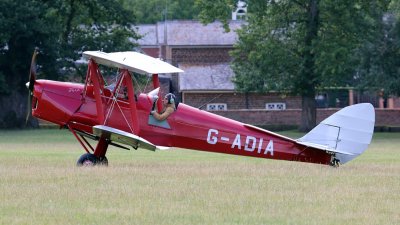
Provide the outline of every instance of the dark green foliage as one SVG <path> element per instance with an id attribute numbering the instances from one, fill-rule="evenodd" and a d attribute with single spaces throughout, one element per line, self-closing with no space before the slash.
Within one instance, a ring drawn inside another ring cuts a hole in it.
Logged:
<path id="1" fill-rule="evenodd" d="M 0 2 L 0 55 L 0 75 L 3 79 L 0 78 L 0 94 L 6 94 L 12 91 L 25 89 L 24 84 L 27 80 L 29 68 L 30 60 L 33 50 L 36 45 L 41 46 L 52 43 L 56 40 L 51 36 L 54 32 L 55 27 L 53 21 L 46 21 L 48 14 L 42 9 L 47 6 L 40 6 L 37 1 L 5 0 Z"/>
<path id="2" fill-rule="evenodd" d="M 371 88 L 376 91 L 380 91 L 383 90 L 386 97 L 389 95 L 400 95 L 400 2 L 396 1 L 393 1 L 388 11 L 384 16 L 376 25 L 375 31 L 369 40 L 365 42 L 357 53 L 360 61 L 358 70 L 357 71 L 358 86 L 362 89 Z"/>
<path id="3" fill-rule="evenodd" d="M 14 111 L 17 119 L 23 118 L 25 103 L 21 102 L 15 102 L 25 98 L 15 97 L 21 95 L 27 95 L 25 84 L 28 80 L 29 69 L 32 53 L 35 47 L 39 47 L 40 53 L 38 60 L 40 78 L 59 80 L 68 80 L 71 75 L 83 77 L 86 73 L 74 62 L 80 58 L 82 51 L 89 50 L 117 51 L 132 50 L 136 45 L 130 41 L 138 38 L 134 28 L 135 18 L 134 13 L 123 8 L 122 0 L 16 0 L 1 0 L 0 5 L 0 105 Z M 0 114 L 0 122 L 5 119 L 4 109 Z M 14 105 L 3 106 L 6 102 L 13 102 Z M 12 101 L 6 98 L 17 98 Z"/>
<path id="4" fill-rule="evenodd" d="M 210 0 L 196 0 L 196 4 L 201 10 L 199 15 L 199 19 L 204 23 L 210 23 L 214 21 L 214 20 L 218 20 L 222 22 L 224 27 L 227 31 L 229 30 L 228 21 L 231 17 L 231 12 L 235 9 L 237 0 L 216 0 L 218 1 Z"/>
<path id="5" fill-rule="evenodd" d="M 75 72 L 75 66 L 73 62 L 81 57 L 80 52 L 87 50 L 119 51 L 132 49 L 134 45 L 128 38 L 138 39 L 133 26 L 135 19 L 134 14 L 124 9 L 121 1 L 115 0 L 98 1 L 94 0 L 69 0 L 65 1 L 59 0 L 51 1 L 41 0 L 37 1 L 33 0 L 28 1 L 16 0 L 5 0 L 0 2 L 0 26 L 1 30 L 0 43 L 1 48 L 0 53 L 1 60 L 0 65 L 0 83 L 2 77 L 7 86 L 22 88 L 28 74 L 31 54 L 36 45 L 41 51 L 39 63 L 43 77 L 54 79 L 64 79 L 61 77 L 71 71 Z M 0 89 L 3 93 L 9 90 Z"/>
<path id="6" fill-rule="evenodd" d="M 299 1 L 281 1 L 267 6 L 264 12 L 265 16 L 249 17 L 249 24 L 239 34 L 240 40 L 233 54 L 235 59 L 233 67 L 237 75 L 236 80 L 239 87 L 244 89 L 253 88 L 255 83 L 258 90 L 263 92 L 273 90 L 286 91 L 302 95 L 308 94 L 312 95 L 315 93 L 307 93 L 314 87 L 322 86 L 326 87 L 354 85 L 353 76 L 357 67 L 355 55 L 361 45 L 367 40 L 375 26 L 375 22 L 368 11 L 371 6 L 363 5 L 363 1 L 319 1 L 317 16 L 314 27 L 309 19 L 311 12 L 309 8 L 312 1 L 303 1 L 301 5 Z M 382 18 L 383 12 L 381 6 L 379 13 Z M 249 81 L 248 77 L 257 77 Z M 311 38 L 309 32 L 313 32 Z"/>
<path id="7" fill-rule="evenodd" d="M 182 19 L 196 19 L 199 13 L 198 7 L 194 4 L 195 0 L 124 0 L 125 9 L 126 8 L 134 12 L 137 17 L 137 23 L 144 24 L 152 24 L 160 21 L 164 21 L 166 17 L 168 21 L 169 20 Z M 167 14 L 165 18 L 165 11 Z"/>

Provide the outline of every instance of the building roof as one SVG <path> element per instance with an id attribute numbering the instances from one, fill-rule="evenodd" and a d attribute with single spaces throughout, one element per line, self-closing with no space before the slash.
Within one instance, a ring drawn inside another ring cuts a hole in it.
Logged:
<path id="1" fill-rule="evenodd" d="M 141 46 L 156 46 L 159 44 L 157 34 L 157 24 L 142 24 L 144 25 L 139 25 L 137 26 L 138 30 L 138 33 L 143 36 L 142 38 L 138 40 L 138 44 Z"/>
<path id="2" fill-rule="evenodd" d="M 234 85 L 232 81 L 234 74 L 228 63 L 222 63 L 220 64 L 182 64 L 178 66 L 186 72 L 179 74 L 180 91 L 234 91 Z"/>
<path id="3" fill-rule="evenodd" d="M 138 32 L 144 37 L 137 42 L 141 46 L 156 46 L 161 44 L 165 44 L 172 46 L 202 46 L 207 45 L 216 46 L 233 45 L 237 39 L 236 29 L 240 28 L 245 23 L 241 20 L 235 21 L 230 21 L 229 25 L 231 30 L 228 32 L 224 32 L 221 22 L 215 22 L 205 25 L 204 25 L 198 21 L 188 20 L 171 20 L 173 21 L 159 22 L 157 24 L 145 25 L 138 25 Z M 164 40 L 165 28 L 167 32 L 166 40 Z"/>
<path id="4" fill-rule="evenodd" d="M 237 40 L 237 34 L 235 31 L 241 27 L 245 22 L 240 20 L 229 22 L 230 32 L 225 32 L 220 22 L 215 22 L 205 25 L 198 21 L 188 20 L 172 20 L 174 21 L 160 22 L 154 24 L 138 25 L 138 33 L 144 37 L 137 42 L 143 48 L 149 47 L 152 48 L 167 44 L 171 48 L 180 47 L 196 48 L 200 46 L 209 48 L 213 48 L 223 46 L 232 46 Z M 178 75 L 180 92 L 195 91 L 234 91 L 234 85 L 232 81 L 234 74 L 228 62 L 202 63 L 179 63 L 179 68 L 186 71 Z M 165 41 L 163 37 L 167 34 Z"/>

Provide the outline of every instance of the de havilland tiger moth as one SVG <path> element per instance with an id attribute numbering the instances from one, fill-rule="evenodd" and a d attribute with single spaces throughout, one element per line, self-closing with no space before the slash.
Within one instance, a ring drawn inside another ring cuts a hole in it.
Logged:
<path id="1" fill-rule="evenodd" d="M 35 117 L 53 123 L 69 130 L 76 138 L 86 152 L 77 160 L 77 165 L 109 165 L 106 155 L 109 144 L 125 149 L 145 149 L 154 151 L 171 147 L 280 160 L 297 161 L 335 166 L 346 163 L 363 153 L 371 142 L 375 120 L 375 112 L 372 104 L 364 103 L 345 107 L 324 120 L 312 130 L 299 139 L 292 139 L 255 126 L 236 121 L 177 102 L 173 95 L 163 100 L 159 98 L 160 90 L 159 74 L 182 73 L 182 70 L 156 58 L 135 52 L 120 52 L 108 53 L 97 51 L 85 51 L 82 56 L 89 61 L 85 83 L 75 83 L 36 79 L 36 62 L 37 50 L 33 54 L 29 81 L 27 85 L 31 96 L 31 114 Z M 133 84 L 133 73 L 151 76 L 154 90 L 148 93 L 138 93 Z M 119 69 L 116 81 L 113 85 L 107 86 L 98 65 Z M 175 106 L 167 118 L 160 120 L 156 115 L 160 116 L 164 110 L 162 102 Z M 98 141 L 94 147 L 87 139 Z"/>

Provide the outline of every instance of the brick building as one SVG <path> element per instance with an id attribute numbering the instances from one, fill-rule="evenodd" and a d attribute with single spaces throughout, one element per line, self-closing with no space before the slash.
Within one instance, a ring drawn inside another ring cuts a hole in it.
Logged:
<path id="1" fill-rule="evenodd" d="M 139 42 L 142 51 L 151 56 L 161 58 L 178 67 L 186 71 L 182 74 L 165 75 L 171 79 L 171 90 L 163 90 L 173 92 L 186 104 L 203 109 L 210 110 L 257 109 L 289 109 L 300 108 L 301 104 L 300 98 L 296 96 L 284 96 L 274 93 L 269 94 L 268 96 L 254 93 L 245 94 L 236 92 L 232 80 L 234 74 L 230 66 L 231 58 L 229 53 L 237 39 L 236 31 L 243 23 L 243 21 L 230 21 L 231 32 L 225 32 L 219 22 L 204 25 L 197 21 L 180 20 L 173 21 L 161 22 L 151 25 L 142 25 L 138 26 L 139 32 L 143 37 Z"/>

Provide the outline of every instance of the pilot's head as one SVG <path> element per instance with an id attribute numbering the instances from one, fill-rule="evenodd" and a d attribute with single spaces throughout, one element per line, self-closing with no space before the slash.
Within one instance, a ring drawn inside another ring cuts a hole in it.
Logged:
<path id="1" fill-rule="evenodd" d="M 175 105 L 176 101 L 176 98 L 174 94 L 170 93 L 166 94 L 163 100 L 164 105 L 171 104 Z"/>

